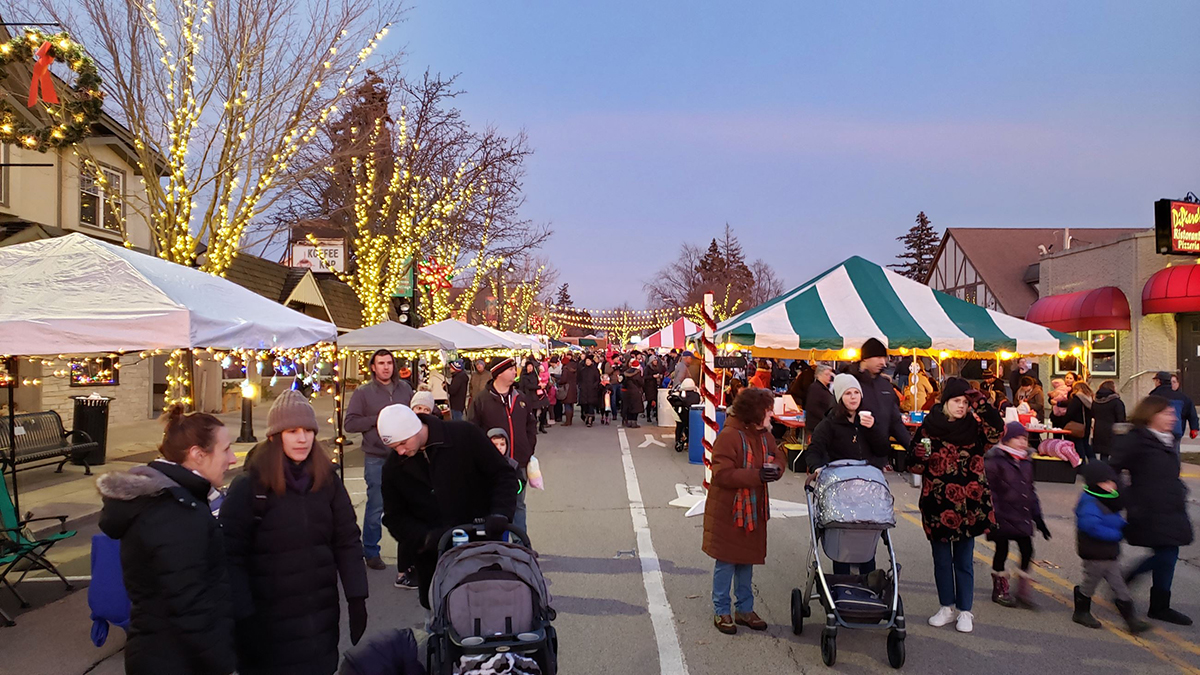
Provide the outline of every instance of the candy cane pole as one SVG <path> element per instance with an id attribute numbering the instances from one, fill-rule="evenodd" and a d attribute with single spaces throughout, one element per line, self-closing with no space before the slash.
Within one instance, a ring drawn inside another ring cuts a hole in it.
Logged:
<path id="1" fill-rule="evenodd" d="M 704 401 L 703 416 L 705 426 L 703 440 L 704 457 L 703 461 L 705 471 L 703 485 L 707 490 L 711 479 L 712 450 L 718 430 L 716 414 L 717 400 L 717 381 L 714 367 L 716 350 L 714 339 L 716 324 L 714 319 L 713 296 L 712 292 L 706 292 L 703 297 L 703 309 L 704 327 L 702 337 L 703 361 L 702 374 Z"/>

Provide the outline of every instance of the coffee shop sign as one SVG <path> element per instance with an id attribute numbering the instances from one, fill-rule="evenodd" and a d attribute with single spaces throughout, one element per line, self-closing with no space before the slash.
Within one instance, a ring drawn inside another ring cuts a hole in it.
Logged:
<path id="1" fill-rule="evenodd" d="M 343 239 L 316 239 L 312 241 L 299 241 L 292 243 L 290 266 L 310 268 L 315 272 L 331 272 L 344 273 L 345 243 Z"/>
<path id="2" fill-rule="evenodd" d="M 1172 254 L 1200 255 L 1200 202 L 1169 200 L 1160 200 L 1155 203 L 1156 246 L 1160 254 Z"/>

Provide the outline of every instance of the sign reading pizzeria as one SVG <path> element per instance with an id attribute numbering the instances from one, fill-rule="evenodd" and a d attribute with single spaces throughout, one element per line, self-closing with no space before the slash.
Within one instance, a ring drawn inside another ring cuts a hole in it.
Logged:
<path id="1" fill-rule="evenodd" d="M 1168 200 L 1169 199 L 1155 201 L 1155 219 L 1156 247 L 1161 254 L 1176 254 L 1200 256 L 1200 202 Z"/>

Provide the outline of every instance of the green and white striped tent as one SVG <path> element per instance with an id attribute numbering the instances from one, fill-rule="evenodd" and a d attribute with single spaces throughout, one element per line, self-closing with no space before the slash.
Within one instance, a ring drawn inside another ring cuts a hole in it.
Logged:
<path id="1" fill-rule="evenodd" d="M 1081 339 L 950 296 L 856 256 L 852 257 L 797 288 L 719 324 L 716 333 L 717 344 L 734 343 L 750 348 L 756 355 L 784 357 L 811 354 L 811 358 L 840 358 L 845 350 L 858 349 L 869 337 L 879 338 L 892 353 L 930 353 L 935 356 L 944 351 L 956 357 L 1008 352 L 1025 355 L 1043 355 L 1083 348 Z"/>

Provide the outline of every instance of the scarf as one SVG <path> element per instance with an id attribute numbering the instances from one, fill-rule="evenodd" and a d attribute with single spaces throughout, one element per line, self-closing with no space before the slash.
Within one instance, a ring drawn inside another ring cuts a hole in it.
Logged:
<path id="1" fill-rule="evenodd" d="M 1026 460 L 1029 456 L 1028 450 L 1019 450 L 1010 447 L 1002 443 L 1000 443 L 994 446 L 1009 454 L 1013 458 L 1017 460 Z"/>
<path id="2" fill-rule="evenodd" d="M 758 526 L 757 497 L 757 491 L 749 488 L 742 488 L 735 491 L 734 518 L 736 528 L 743 528 L 748 532 L 753 532 Z M 743 468 L 753 468 L 753 454 L 744 434 L 739 431 L 743 449 Z M 766 442 L 765 434 L 761 441 L 765 459 Z"/>
<path id="3" fill-rule="evenodd" d="M 301 463 L 296 463 L 287 459 L 284 463 L 284 476 L 288 489 L 293 492 L 301 495 L 307 494 L 313 483 L 313 479 L 310 473 L 306 469 L 307 460 Z"/>
<path id="4" fill-rule="evenodd" d="M 1173 449 L 1175 440 L 1174 434 L 1170 432 L 1161 432 L 1147 427 L 1147 430 L 1151 432 L 1163 445 Z"/>
<path id="5" fill-rule="evenodd" d="M 978 443 L 980 438 L 980 425 L 970 411 L 962 418 L 955 420 L 950 420 L 944 412 L 943 407 L 939 405 L 934 407 L 927 415 L 922 426 L 924 436 L 957 446 L 962 447 L 972 446 Z"/>

